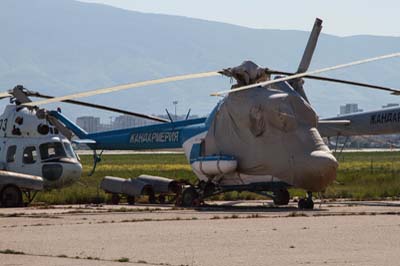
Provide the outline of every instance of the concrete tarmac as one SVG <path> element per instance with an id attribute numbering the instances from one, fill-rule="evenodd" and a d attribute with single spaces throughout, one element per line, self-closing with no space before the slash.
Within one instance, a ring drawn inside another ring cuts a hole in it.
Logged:
<path id="1" fill-rule="evenodd" d="M 327 202 L 310 211 L 298 211 L 295 203 L 279 208 L 271 206 L 269 201 L 239 202 L 212 202 L 210 206 L 197 209 L 182 209 L 167 205 L 142 205 L 138 206 L 118 205 L 84 205 L 37 207 L 10 209 L 0 209 L 0 265 L 120 265 L 124 263 L 128 265 L 256 265 L 372 265 L 400 265 L 400 202 L 359 202 L 341 201 Z"/>

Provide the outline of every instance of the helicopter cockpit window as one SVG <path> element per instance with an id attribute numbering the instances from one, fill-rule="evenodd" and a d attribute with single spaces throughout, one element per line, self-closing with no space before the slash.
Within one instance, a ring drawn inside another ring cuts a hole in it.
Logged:
<path id="1" fill-rule="evenodd" d="M 76 158 L 75 153 L 70 143 L 68 142 L 63 142 L 65 148 L 66 154 L 67 156 L 71 158 L 75 158 L 75 156 Z"/>
<path id="2" fill-rule="evenodd" d="M 17 147 L 16 145 L 12 145 L 14 146 L 10 146 L 7 151 L 7 163 L 15 162 L 16 157 L 16 153 Z"/>
<path id="3" fill-rule="evenodd" d="M 23 163 L 28 164 L 32 164 L 36 162 L 37 158 L 37 152 L 35 147 L 34 146 L 30 146 L 25 148 L 23 154 Z"/>
<path id="4" fill-rule="evenodd" d="M 41 158 L 43 160 L 54 158 L 66 157 L 66 154 L 63 146 L 61 142 L 49 142 L 51 143 L 46 143 L 42 144 L 39 146 Z"/>

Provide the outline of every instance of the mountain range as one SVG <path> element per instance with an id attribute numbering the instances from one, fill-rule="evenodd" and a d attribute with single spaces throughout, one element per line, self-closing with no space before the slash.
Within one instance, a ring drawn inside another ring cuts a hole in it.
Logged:
<path id="1" fill-rule="evenodd" d="M 86 3 L 70 0 L 1 0 L 0 5 L 0 90 L 5 91 L 20 83 L 29 89 L 53 95 L 61 95 L 125 83 L 182 74 L 217 70 L 238 65 L 245 60 L 252 60 L 261 66 L 287 71 L 296 70 L 308 38 L 309 32 L 290 30 L 254 29 L 222 23 L 184 17 L 135 12 L 99 4 Z M 230 80 L 222 77 L 187 81 L 142 88 L 84 99 L 88 101 L 151 114 L 164 113 L 164 108 L 173 109 L 173 101 L 178 101 L 178 113 L 185 113 L 189 107 L 194 114 L 206 115 L 219 99 L 210 97 L 209 93 L 231 87 Z M 370 36 L 354 36 L 344 37 L 322 34 L 315 53 L 310 70 L 400 51 L 400 37 Z M 368 89 L 315 81 L 306 81 L 305 88 L 311 102 L 321 117 L 337 115 L 341 103 L 357 103 L 365 110 L 375 109 L 389 102 L 400 102 L 398 98 L 387 93 Z M 391 59 L 323 74 L 328 76 L 395 87 L 399 86 L 400 59 Z M 96 115 L 104 118 L 117 115 L 79 107 L 63 105 L 65 112 L 72 117 L 84 115 Z M 310 29 L 315 19 L 310 17 Z M 323 23 L 329 25 L 329 20 Z"/>

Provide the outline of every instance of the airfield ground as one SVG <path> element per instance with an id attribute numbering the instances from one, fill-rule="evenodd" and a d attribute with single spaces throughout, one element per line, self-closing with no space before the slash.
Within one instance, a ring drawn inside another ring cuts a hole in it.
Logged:
<path id="1" fill-rule="evenodd" d="M 107 195 L 97 188 L 100 181 L 105 175 L 125 177 L 134 177 L 144 173 L 194 181 L 195 177 L 183 154 L 106 154 L 92 177 L 86 176 L 91 167 L 91 155 L 81 155 L 84 171 L 81 182 L 60 190 L 39 193 L 35 203 L 42 202 L 47 203 L 38 207 L 11 209 L 0 209 L 0 265 L 118 265 L 122 263 L 136 265 L 286 265 L 400 265 L 400 201 L 395 201 L 400 196 L 400 151 L 389 152 L 362 152 L 346 153 L 339 156 L 340 165 L 337 181 L 326 190 L 325 197 L 338 199 L 328 201 L 312 211 L 298 211 L 295 202 L 284 208 L 275 208 L 261 197 L 250 193 L 227 193 L 216 199 L 232 201 L 212 201 L 210 207 L 198 209 L 181 209 L 168 205 L 159 206 L 143 205 L 138 206 L 83 205 L 92 202 L 107 202 Z M 290 190 L 292 196 L 304 195 L 302 190 Z M 369 201 L 346 201 L 338 198 L 364 199 Z M 373 199 L 389 199 L 393 201 L 370 201 Z M 254 199 L 250 201 L 237 201 L 240 199 Z"/>
<path id="2" fill-rule="evenodd" d="M 122 263 L 134 265 L 272 265 L 375 265 L 399 265 L 400 237 L 400 202 L 376 201 L 355 202 L 343 201 L 329 201 L 321 205 L 317 203 L 314 211 L 298 211 L 294 203 L 282 208 L 276 208 L 269 205 L 269 201 L 244 201 L 209 203 L 213 206 L 199 209 L 181 209 L 166 205 L 161 206 L 149 205 L 134 206 L 120 205 L 71 205 L 23 208 L 15 209 L 0 209 L 0 265 L 118 265 Z"/>

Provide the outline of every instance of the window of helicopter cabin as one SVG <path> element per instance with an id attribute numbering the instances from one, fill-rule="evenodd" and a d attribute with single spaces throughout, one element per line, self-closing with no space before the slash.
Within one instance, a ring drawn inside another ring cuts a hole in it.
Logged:
<path id="1" fill-rule="evenodd" d="M 39 147 L 41 159 L 44 160 L 54 158 L 66 157 L 66 155 L 65 151 L 61 142 L 48 142 L 50 143 L 45 143 L 40 145 Z"/>
<path id="2" fill-rule="evenodd" d="M 16 145 L 13 145 L 9 147 L 7 151 L 7 163 L 15 162 L 16 157 L 16 153 L 17 147 Z"/>
<path id="3" fill-rule="evenodd" d="M 32 164 L 36 162 L 37 158 L 37 152 L 35 147 L 33 146 L 29 146 L 24 149 L 23 156 L 23 163 L 28 164 Z"/>
<path id="4" fill-rule="evenodd" d="M 70 143 L 65 141 L 66 142 L 63 142 L 67 156 L 71 158 L 76 158 L 75 153 Z"/>

